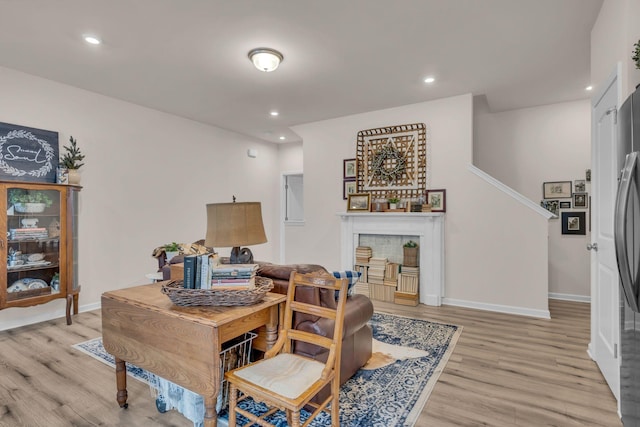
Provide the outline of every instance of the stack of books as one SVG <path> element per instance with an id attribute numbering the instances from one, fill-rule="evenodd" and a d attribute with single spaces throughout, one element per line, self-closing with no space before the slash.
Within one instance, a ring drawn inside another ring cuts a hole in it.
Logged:
<path id="1" fill-rule="evenodd" d="M 210 289 L 211 273 L 211 267 L 218 263 L 218 258 L 217 254 L 203 254 L 201 255 L 186 255 L 184 258 L 184 274 L 183 287 L 189 289 Z"/>
<path id="2" fill-rule="evenodd" d="M 17 240 L 40 239 L 48 239 L 48 233 L 47 228 L 30 228 L 9 229 L 9 240 Z"/>
<path id="3" fill-rule="evenodd" d="M 369 260 L 368 283 L 376 285 L 384 285 L 384 279 L 387 262 L 387 258 L 378 258 L 372 257 Z"/>
<path id="4" fill-rule="evenodd" d="M 356 265 L 367 265 L 372 255 L 372 251 L 371 247 L 361 246 L 357 246 L 359 247 L 356 247 L 355 255 L 356 259 Z"/>
<path id="5" fill-rule="evenodd" d="M 409 267 L 403 265 L 401 270 L 400 277 L 398 284 L 398 291 L 407 293 L 416 294 L 418 293 L 419 277 L 419 267 Z"/>
<path id="6" fill-rule="evenodd" d="M 258 268 L 258 264 L 221 264 L 211 268 L 211 274 L 210 289 L 223 290 L 230 290 L 251 289 L 255 289 L 255 276 Z"/>
<path id="7" fill-rule="evenodd" d="M 384 285 L 396 287 L 398 283 L 398 276 L 400 268 L 400 265 L 396 263 L 387 263 L 385 271 L 384 280 Z"/>

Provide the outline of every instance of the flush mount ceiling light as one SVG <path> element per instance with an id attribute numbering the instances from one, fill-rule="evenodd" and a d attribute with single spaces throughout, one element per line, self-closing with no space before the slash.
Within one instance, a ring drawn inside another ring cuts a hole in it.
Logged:
<path id="1" fill-rule="evenodd" d="M 90 44 L 97 45 L 101 44 L 101 40 L 97 37 L 93 35 L 84 35 L 83 38 L 86 42 Z"/>
<path id="2" fill-rule="evenodd" d="M 433 77 L 426 77 L 424 80 L 424 82 L 429 84 L 435 82 L 435 78 Z"/>
<path id="3" fill-rule="evenodd" d="M 276 70 L 283 59 L 283 55 L 279 52 L 275 50 L 267 48 L 258 48 L 250 51 L 248 55 L 255 67 L 261 71 L 268 72 Z"/>

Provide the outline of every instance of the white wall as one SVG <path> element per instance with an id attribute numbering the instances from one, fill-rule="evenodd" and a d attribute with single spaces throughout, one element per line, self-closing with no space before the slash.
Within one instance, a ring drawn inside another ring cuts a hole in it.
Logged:
<path id="1" fill-rule="evenodd" d="M 633 45 L 640 40 L 640 26 L 637 21 L 640 14 L 640 0 L 605 0 L 591 33 L 591 76 L 592 82 L 596 87 L 595 93 L 601 93 L 602 88 L 598 88 L 614 70 L 618 61 L 622 62 L 621 91 L 622 102 L 631 93 L 640 82 L 640 70 L 636 69 L 631 57 L 634 49 Z"/>
<path id="2" fill-rule="evenodd" d="M 346 204 L 342 198 L 342 159 L 355 157 L 357 132 L 364 129 L 401 124 L 423 122 L 427 125 L 432 148 L 431 188 L 447 188 L 447 205 L 445 241 L 446 253 L 445 284 L 445 303 L 543 316 L 548 316 L 547 220 L 538 213 L 514 200 L 467 170 L 472 161 L 472 95 L 455 97 L 296 126 L 294 130 L 304 140 L 305 176 L 305 201 L 306 223 L 292 250 L 307 262 L 319 263 L 330 269 L 340 268 L 340 223 L 336 213 L 345 210 Z"/>
<path id="3" fill-rule="evenodd" d="M 590 100 L 585 100 L 514 110 L 498 113 L 490 113 L 483 97 L 474 97 L 474 164 L 500 181 L 537 203 L 542 199 L 542 183 L 546 181 L 572 181 L 585 178 L 585 170 L 590 168 Z M 590 239 L 588 231 L 586 236 L 561 235 L 561 219 L 551 219 L 549 223 L 549 291 L 552 295 L 587 300 L 590 296 L 590 255 L 585 248 Z M 575 211 L 589 212 L 582 208 Z"/>
<path id="4" fill-rule="evenodd" d="M 206 226 L 205 204 L 213 202 L 229 202 L 234 194 L 238 201 L 261 201 L 265 228 L 269 243 L 251 247 L 257 259 L 276 260 L 276 253 L 273 242 L 278 241 L 278 146 L 230 132 L 0 67 L 0 92 L 4 101 L 0 105 L 0 121 L 59 132 L 61 147 L 72 134 L 87 157 L 82 172 L 79 225 L 80 306 L 96 307 L 103 292 L 146 282 L 145 274 L 156 270 L 158 262 L 150 255 L 154 248 L 170 241 L 191 242 L 204 237 Z M 0 329 L 62 316 L 65 304 L 60 300 L 37 307 L 0 310 Z M 248 148 L 257 148 L 260 154 L 255 160 L 246 156 Z M 216 248 L 223 254 L 228 254 L 229 248 Z"/>

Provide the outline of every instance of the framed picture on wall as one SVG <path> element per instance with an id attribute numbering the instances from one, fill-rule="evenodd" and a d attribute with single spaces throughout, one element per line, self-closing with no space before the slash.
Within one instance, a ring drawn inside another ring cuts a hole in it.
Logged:
<path id="1" fill-rule="evenodd" d="M 571 235 L 586 235 L 586 226 L 585 221 L 586 217 L 585 212 L 562 212 L 562 234 Z"/>
<path id="2" fill-rule="evenodd" d="M 572 181 L 558 181 L 556 182 L 543 182 L 543 199 L 572 198 Z"/>
<path id="3" fill-rule="evenodd" d="M 560 201 L 559 205 L 560 209 L 571 209 L 572 205 L 571 201 Z"/>
<path id="4" fill-rule="evenodd" d="M 343 162 L 343 179 L 355 179 L 357 175 L 357 163 L 355 158 L 351 159 L 344 159 Z"/>
<path id="5" fill-rule="evenodd" d="M 574 193 L 573 196 L 573 202 L 574 208 L 587 208 L 588 206 L 587 197 L 588 199 L 587 193 Z"/>
<path id="6" fill-rule="evenodd" d="M 542 200 L 541 202 L 541 206 L 546 209 L 553 214 L 556 215 L 555 219 L 559 213 L 559 200 Z"/>
<path id="7" fill-rule="evenodd" d="M 446 212 L 446 189 L 438 189 L 436 190 L 426 190 L 425 194 L 426 196 L 426 202 L 432 206 L 432 212 Z"/>
<path id="8" fill-rule="evenodd" d="M 359 211 L 363 212 L 367 212 L 370 210 L 371 196 L 369 193 L 354 193 L 347 195 L 348 200 L 347 207 L 347 211 L 355 212 Z"/>
<path id="9" fill-rule="evenodd" d="M 343 200 L 347 200 L 347 195 L 356 193 L 357 188 L 355 179 L 351 179 L 353 180 L 344 180 L 343 183 Z"/>
<path id="10" fill-rule="evenodd" d="M 586 192 L 586 180 L 574 180 L 574 192 L 577 193 L 581 193 Z"/>

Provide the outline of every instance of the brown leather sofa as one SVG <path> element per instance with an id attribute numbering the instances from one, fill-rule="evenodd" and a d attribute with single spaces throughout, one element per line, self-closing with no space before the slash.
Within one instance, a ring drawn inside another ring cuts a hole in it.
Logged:
<path id="1" fill-rule="evenodd" d="M 356 294 L 348 297 L 346 302 L 341 359 L 340 383 L 342 384 L 354 375 L 369 359 L 372 353 L 372 328 L 367 324 L 373 314 L 373 305 L 370 299 L 363 295 Z M 257 275 L 272 279 L 274 284 L 273 292 L 287 294 L 290 273 L 294 270 L 304 274 L 319 271 L 326 271 L 322 266 L 310 264 L 280 265 L 273 264 L 263 264 L 259 267 Z M 333 328 L 327 319 L 323 319 L 313 316 L 300 314 L 294 321 L 295 328 L 299 330 L 320 332 L 325 336 L 333 334 Z M 300 292 L 295 299 L 326 307 L 336 308 L 335 293 L 310 287 L 307 292 Z M 300 342 L 296 344 L 295 353 L 307 356 L 325 362 L 328 354 L 325 349 L 309 344 Z M 325 398 L 323 392 L 313 400 Z"/>

